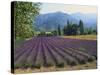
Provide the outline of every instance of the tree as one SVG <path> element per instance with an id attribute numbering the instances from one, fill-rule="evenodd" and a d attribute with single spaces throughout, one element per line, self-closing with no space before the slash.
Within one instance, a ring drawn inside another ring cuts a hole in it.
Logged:
<path id="1" fill-rule="evenodd" d="M 70 24 L 69 21 L 67 21 L 67 25 L 63 27 L 65 28 L 63 29 L 64 35 L 76 35 L 78 30 L 78 25 L 76 24 Z"/>
<path id="2" fill-rule="evenodd" d="M 52 31 L 53 36 L 57 36 L 57 30 L 53 30 L 55 31 Z"/>
<path id="3" fill-rule="evenodd" d="M 33 23 L 34 25 L 34 20 L 35 16 L 39 14 L 40 7 L 39 9 L 40 3 L 25 2 L 16 1 L 15 3 L 14 1 L 14 25 L 15 29 L 14 30 L 15 34 L 15 38 L 20 37 L 21 38 L 25 38 L 32 37 L 34 33 L 34 28 Z"/>
<path id="4" fill-rule="evenodd" d="M 93 31 L 93 34 L 97 34 L 97 30 L 95 28 Z"/>
<path id="5" fill-rule="evenodd" d="M 68 19 L 67 23 L 66 27 L 65 25 L 63 31 L 65 35 L 71 35 L 71 29 L 72 25 L 68 22 L 70 21 Z"/>
<path id="6" fill-rule="evenodd" d="M 71 28 L 71 34 L 73 35 L 77 35 L 78 27 L 78 25 L 77 24 L 73 24 Z"/>
<path id="7" fill-rule="evenodd" d="M 84 34 L 84 28 L 82 20 L 80 20 L 79 23 L 79 28 L 80 34 Z"/>
<path id="8" fill-rule="evenodd" d="M 65 35 L 71 35 L 71 25 L 67 25 L 66 27 L 65 25 L 63 30 Z"/>
<path id="9" fill-rule="evenodd" d="M 58 25 L 58 35 L 61 35 L 61 32 L 60 25 Z"/>

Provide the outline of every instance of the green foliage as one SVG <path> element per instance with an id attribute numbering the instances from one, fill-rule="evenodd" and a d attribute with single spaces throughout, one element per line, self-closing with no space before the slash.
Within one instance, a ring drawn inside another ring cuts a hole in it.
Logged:
<path id="1" fill-rule="evenodd" d="M 70 24 L 68 20 L 67 26 L 65 26 L 63 30 L 65 36 L 66 35 L 76 35 L 77 34 L 78 26 L 77 24 Z"/>
<path id="2" fill-rule="evenodd" d="M 97 34 L 97 29 L 90 27 L 88 28 L 84 28 L 85 32 L 84 30 L 84 34 Z"/>
<path id="3" fill-rule="evenodd" d="M 29 64 L 25 64 L 27 63 L 23 64 L 22 65 L 23 68 L 28 68 L 29 66 Z"/>
<path id="4" fill-rule="evenodd" d="M 90 62 L 94 61 L 95 59 L 95 57 L 89 57 L 88 60 Z"/>
<path id="5" fill-rule="evenodd" d="M 71 28 L 71 31 L 72 33 L 70 34 L 75 35 L 77 34 L 78 26 L 77 24 L 73 24 Z"/>
<path id="6" fill-rule="evenodd" d="M 55 30 L 53 31 L 52 32 L 53 36 L 57 36 L 57 31 Z"/>
<path id="7" fill-rule="evenodd" d="M 64 63 L 62 62 L 57 64 L 56 63 L 56 67 L 61 67 L 59 68 L 64 67 Z"/>
<path id="8" fill-rule="evenodd" d="M 92 33 L 95 34 L 97 34 L 97 30 L 95 29 L 93 29 Z"/>
<path id="9" fill-rule="evenodd" d="M 73 66 L 77 65 L 77 63 L 73 61 L 69 63 L 71 64 L 69 65 Z"/>
<path id="10" fill-rule="evenodd" d="M 80 65 L 81 64 L 85 64 L 86 62 L 86 60 L 79 60 Z"/>
<path id="11" fill-rule="evenodd" d="M 51 33 L 46 33 L 46 36 L 53 36 L 53 34 Z"/>
<path id="12" fill-rule="evenodd" d="M 71 35 L 71 23 L 70 25 L 68 20 L 67 25 L 66 27 L 65 25 L 63 31 L 65 35 Z"/>
<path id="13" fill-rule="evenodd" d="M 17 64 L 13 67 L 16 69 L 21 68 L 25 68 L 23 69 L 28 68 L 34 68 L 34 65 L 33 65 L 29 63 L 25 63 L 21 64 Z"/>
<path id="14" fill-rule="evenodd" d="M 15 66 L 14 64 L 14 69 L 17 69 L 22 67 L 22 65 L 20 64 L 16 64 Z"/>
<path id="15" fill-rule="evenodd" d="M 39 9 L 40 4 L 39 3 L 25 2 L 16 1 L 15 3 L 14 1 L 14 24 L 15 30 L 14 28 L 15 35 L 15 39 L 16 37 L 27 38 L 32 37 L 34 34 L 34 26 L 33 28 L 34 21 L 33 21 L 36 15 L 40 14 L 39 13 L 40 7 Z"/>
<path id="16" fill-rule="evenodd" d="M 36 64 L 35 63 L 34 68 L 40 69 L 41 67 L 41 65 L 40 64 Z"/>
<path id="17" fill-rule="evenodd" d="M 50 63 L 45 64 L 46 67 L 50 67 L 54 65 L 55 64 L 48 62 Z"/>
<path id="18" fill-rule="evenodd" d="M 47 34 L 43 31 L 42 31 L 37 35 L 40 36 L 45 36 Z"/>
<path id="19" fill-rule="evenodd" d="M 67 25 L 65 26 L 64 26 L 63 30 L 63 34 L 66 35 L 82 35 L 93 34 L 97 34 L 97 30 L 91 27 L 87 28 L 85 28 L 82 20 L 81 21 L 80 19 L 79 24 L 80 25 L 74 24 L 69 23 L 69 21 L 67 21 Z"/>
<path id="20" fill-rule="evenodd" d="M 84 34 L 84 28 L 83 21 L 81 19 L 79 22 L 79 28 L 80 34 Z"/>
<path id="21" fill-rule="evenodd" d="M 58 35 L 61 35 L 61 32 L 60 25 L 58 25 Z"/>
<path id="22" fill-rule="evenodd" d="M 88 29 L 87 33 L 90 34 L 97 34 L 97 31 L 95 29 L 89 28 Z"/>

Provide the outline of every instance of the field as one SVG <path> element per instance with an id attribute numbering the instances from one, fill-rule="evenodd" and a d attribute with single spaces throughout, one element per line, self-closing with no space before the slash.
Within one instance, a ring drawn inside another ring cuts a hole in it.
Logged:
<path id="1" fill-rule="evenodd" d="M 45 71 L 65 70 L 72 70 L 70 69 L 74 70 L 81 69 L 96 68 L 97 52 L 97 41 L 95 40 L 86 40 L 67 38 L 57 37 L 57 36 L 55 37 L 34 37 L 31 39 L 23 42 L 20 46 L 16 46 L 15 49 L 14 54 L 14 58 L 15 64 L 14 62 L 15 71 L 18 72 L 16 71 L 21 72 L 18 70 L 25 70 L 29 69 L 29 71 L 36 72 L 41 71 L 39 72 L 44 71 L 46 70 L 44 69 L 49 69 Z M 73 67 L 75 68 L 70 68 Z M 52 70 L 50 69 L 53 68 Z M 42 67 L 42 71 L 41 69 Z M 59 69 L 60 68 L 62 69 Z"/>
<path id="2" fill-rule="evenodd" d="M 70 38 L 75 39 L 88 40 L 97 40 L 97 36 L 95 35 L 78 35 L 76 36 L 62 36 L 65 38 Z"/>

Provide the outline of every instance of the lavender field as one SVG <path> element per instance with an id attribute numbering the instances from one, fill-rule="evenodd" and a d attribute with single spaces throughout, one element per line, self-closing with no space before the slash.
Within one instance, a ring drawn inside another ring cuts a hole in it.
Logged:
<path id="1" fill-rule="evenodd" d="M 66 71 L 92 69 L 96 69 L 97 67 L 97 39 L 98 41 L 97 36 L 98 32 L 97 31 L 97 24 L 98 26 L 97 20 L 98 14 L 97 10 L 98 10 L 96 6 L 90 6 L 67 4 L 49 3 L 33 2 L 13 1 L 11 4 L 12 9 L 11 10 L 11 20 L 12 29 L 11 27 L 12 33 L 12 38 L 11 45 L 12 43 L 11 52 L 11 72 L 14 73 L 25 73 L 42 72 L 61 71 Z"/>
<path id="2" fill-rule="evenodd" d="M 97 58 L 97 41 L 95 40 L 84 40 L 74 39 L 58 37 L 56 36 L 55 38 L 54 36 L 50 37 L 45 37 L 41 36 L 43 37 L 33 37 L 33 38 L 22 43 L 19 47 L 15 47 L 14 56 L 15 65 L 15 69 L 22 68 L 35 68 L 40 69 L 42 67 L 48 67 L 55 66 L 61 68 L 59 67 L 63 67 L 67 65 L 72 66 L 83 64 L 85 64 L 89 62 L 95 61 Z"/>

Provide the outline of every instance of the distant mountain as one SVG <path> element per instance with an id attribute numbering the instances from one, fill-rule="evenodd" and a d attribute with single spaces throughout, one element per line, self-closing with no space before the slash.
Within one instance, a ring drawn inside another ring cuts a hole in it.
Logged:
<path id="1" fill-rule="evenodd" d="M 66 24 L 67 26 L 67 22 L 69 19 L 69 22 L 73 23 L 77 23 L 78 24 L 80 19 L 84 22 L 85 26 L 88 26 L 86 25 L 91 26 L 95 24 L 96 24 L 96 18 L 94 14 L 94 16 L 89 14 L 90 15 L 86 14 L 77 13 L 73 14 L 69 15 L 69 14 L 61 12 L 53 12 L 55 13 L 42 14 L 38 15 L 35 20 L 36 28 L 37 30 L 41 30 L 48 31 L 57 29 L 57 26 L 60 25 L 62 29 Z"/>
<path id="2" fill-rule="evenodd" d="M 94 27 L 97 23 L 97 15 L 95 14 L 90 13 L 88 14 L 83 14 L 78 12 L 78 13 L 71 14 L 71 16 L 79 21 L 81 19 L 86 27 Z"/>

